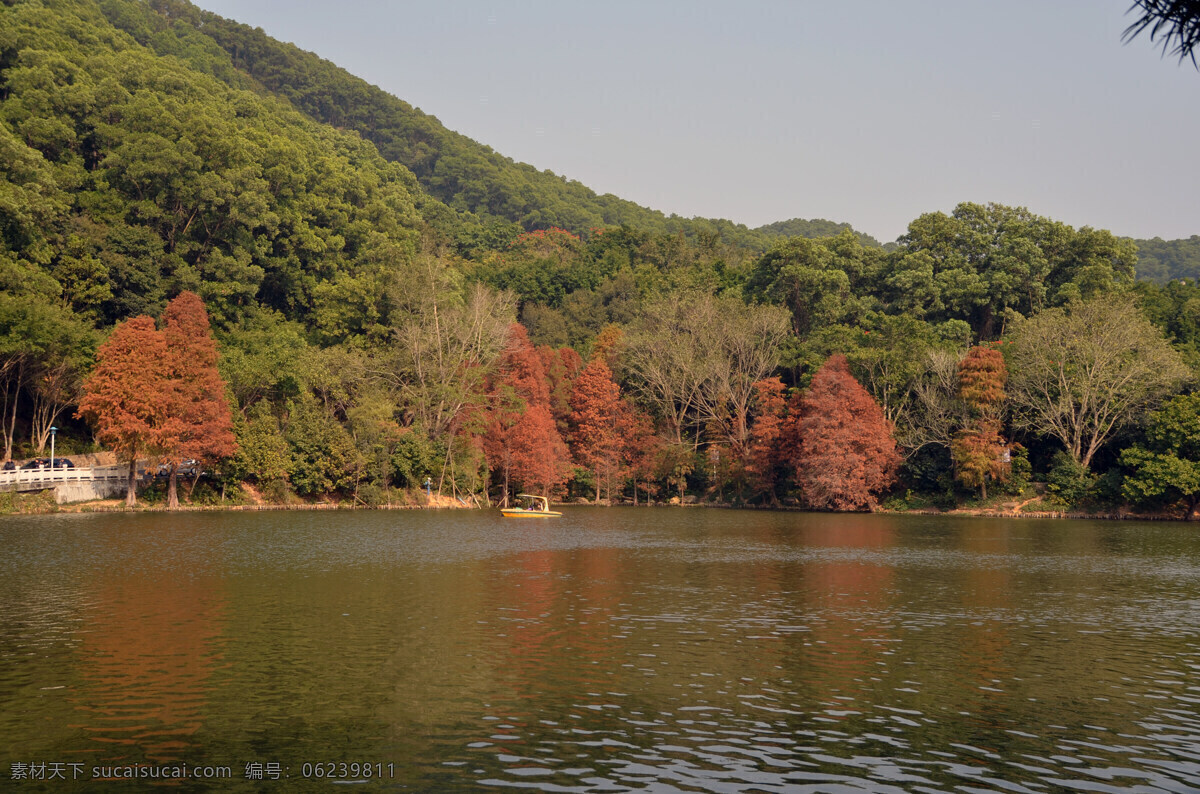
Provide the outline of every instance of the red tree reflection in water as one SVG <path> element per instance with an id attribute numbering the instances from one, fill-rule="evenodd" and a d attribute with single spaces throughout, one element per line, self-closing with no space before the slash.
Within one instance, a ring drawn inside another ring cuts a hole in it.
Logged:
<path id="1" fill-rule="evenodd" d="M 88 735 L 94 745 L 85 751 L 88 762 L 140 762 L 163 763 L 189 759 L 186 752 L 197 744 L 189 739 L 201 728 L 211 675 L 222 660 L 220 641 L 226 596 L 217 577 L 196 571 L 100 571 L 92 583 L 89 605 L 82 610 L 81 643 L 77 656 L 81 687 L 75 705 L 83 720 L 72 727 Z"/>
<path id="2" fill-rule="evenodd" d="M 870 679 L 886 673 L 886 660 L 892 635 L 882 614 L 890 608 L 895 572 L 889 561 L 874 558 L 871 552 L 891 549 L 895 544 L 895 529 L 891 522 L 879 516 L 845 516 L 833 521 L 819 521 L 804 529 L 802 537 L 806 545 L 824 559 L 803 566 L 803 581 L 810 611 L 816 614 L 808 635 L 813 645 L 809 659 L 819 670 L 818 684 L 814 693 L 834 711 L 853 708 L 852 702 L 834 700 L 839 697 L 853 698 L 855 693 L 870 688 Z"/>

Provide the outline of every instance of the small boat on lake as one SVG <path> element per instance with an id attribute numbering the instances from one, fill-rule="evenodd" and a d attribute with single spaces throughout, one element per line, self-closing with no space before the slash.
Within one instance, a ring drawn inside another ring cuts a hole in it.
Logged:
<path id="1" fill-rule="evenodd" d="M 519 518 L 538 518 L 561 517 L 562 513 L 550 510 L 548 498 L 529 494 L 518 494 L 517 499 L 526 501 L 523 506 L 518 506 L 502 508 L 501 512 L 504 517 Z"/>

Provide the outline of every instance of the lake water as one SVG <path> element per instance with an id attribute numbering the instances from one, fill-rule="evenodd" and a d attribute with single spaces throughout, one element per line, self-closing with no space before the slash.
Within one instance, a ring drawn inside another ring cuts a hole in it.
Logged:
<path id="1" fill-rule="evenodd" d="M 319 512 L 57 516 L 0 520 L 0 788 L 31 791 L 97 787 L 95 777 L 142 776 L 103 787 L 143 791 L 157 774 L 189 774 L 168 782 L 172 790 L 329 790 L 333 782 L 417 791 L 530 789 L 568 792 L 1200 791 L 1200 535 L 1188 525 L 813 514 L 656 508 L 569 508 L 555 521 L 504 520 L 495 512 Z"/>

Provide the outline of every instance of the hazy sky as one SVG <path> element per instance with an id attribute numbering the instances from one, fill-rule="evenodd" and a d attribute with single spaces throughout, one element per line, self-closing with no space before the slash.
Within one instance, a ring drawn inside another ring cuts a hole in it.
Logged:
<path id="1" fill-rule="evenodd" d="M 968 201 L 1014 204 L 1068 223 L 1106 228 L 1124 236 L 1178 238 L 1200 232 L 1200 71 L 1162 54 L 1144 35 L 1124 46 L 1121 41 L 1131 0 L 910 0 L 754 2 L 593 2 L 545 1 L 390 2 L 386 0 L 199 0 L 199 5 L 317 53 L 505 155 L 667 213 L 726 218 L 752 226 L 797 217 L 846 221 L 884 241 L 893 240 L 920 214 Z"/>

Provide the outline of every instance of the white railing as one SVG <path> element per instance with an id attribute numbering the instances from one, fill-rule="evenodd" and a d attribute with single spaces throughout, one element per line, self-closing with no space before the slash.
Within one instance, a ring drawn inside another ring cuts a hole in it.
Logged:
<path id="1" fill-rule="evenodd" d="M 43 468 L 0 471 L 0 490 L 34 490 L 53 487 L 60 484 L 97 481 L 127 481 L 129 469 L 127 465 L 112 466 L 69 468 Z M 139 466 L 138 477 L 144 474 Z"/>

